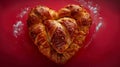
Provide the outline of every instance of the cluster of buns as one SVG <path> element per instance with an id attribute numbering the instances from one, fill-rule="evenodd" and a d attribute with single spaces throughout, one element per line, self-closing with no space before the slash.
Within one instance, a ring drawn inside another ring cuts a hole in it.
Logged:
<path id="1" fill-rule="evenodd" d="M 46 56 L 50 59 L 56 63 L 61 64 L 63 64 L 71 58 L 78 50 L 78 49 L 82 47 L 83 43 L 85 40 L 86 36 L 89 32 L 89 29 L 92 23 L 92 20 L 90 15 L 82 6 L 71 4 L 73 5 L 68 5 L 65 7 L 61 9 L 57 12 L 56 11 L 49 8 L 45 6 L 38 6 L 32 9 L 29 14 L 28 16 L 27 23 L 29 31 L 30 36 L 35 45 L 36 45 L 41 53 Z"/>

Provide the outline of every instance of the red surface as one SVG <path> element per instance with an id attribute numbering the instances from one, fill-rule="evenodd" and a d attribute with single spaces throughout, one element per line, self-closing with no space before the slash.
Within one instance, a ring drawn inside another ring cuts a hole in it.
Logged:
<path id="1" fill-rule="evenodd" d="M 17 20 L 19 20 L 16 16 L 22 11 L 20 10 L 26 7 L 32 7 L 39 4 L 45 5 L 50 7 L 56 10 L 60 9 L 60 8 L 69 3 L 77 4 L 79 3 L 74 0 L 48 0 L 50 1 L 44 0 L 39 1 L 35 0 L 34 1 L 26 0 L 12 0 L 14 1 L 8 0 L 10 1 L 5 0 L 1 0 L 0 3 L 0 67 L 22 67 L 20 66 L 27 67 L 25 66 L 34 67 L 54 67 L 58 66 L 69 67 L 108 67 L 120 67 L 120 26 L 120 13 L 119 0 L 111 0 L 107 1 L 103 0 L 94 0 L 93 2 L 98 4 L 100 7 L 100 13 L 103 18 L 104 18 L 104 22 L 103 25 L 98 32 L 97 32 L 95 37 L 91 43 L 87 48 L 82 49 L 70 60 L 66 64 L 62 65 L 58 65 L 54 63 L 49 60 L 39 52 L 37 48 L 31 41 L 28 35 L 28 32 L 26 24 L 26 20 L 27 16 L 24 16 L 24 18 L 20 19 L 21 21 L 22 20 L 24 24 L 24 28 L 22 34 L 20 35 L 16 38 L 13 36 L 13 24 L 15 24 Z"/>

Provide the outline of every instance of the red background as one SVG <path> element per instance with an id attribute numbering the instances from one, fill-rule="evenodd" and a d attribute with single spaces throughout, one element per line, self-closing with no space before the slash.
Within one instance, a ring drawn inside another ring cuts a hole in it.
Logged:
<path id="1" fill-rule="evenodd" d="M 65 64 L 63 65 L 58 65 L 54 63 L 49 60 L 38 51 L 37 47 L 33 44 L 29 38 L 26 23 L 26 18 L 27 16 L 22 20 L 24 24 L 24 29 L 23 33 L 16 38 L 13 35 L 13 24 L 15 24 L 18 19 L 16 17 L 21 11 L 22 8 L 28 7 L 32 7 L 39 4 L 45 5 L 57 10 L 64 6 L 65 5 L 71 3 L 77 4 L 79 3 L 74 0 L 39 0 L 41 1 L 36 0 L 32 1 L 33 0 L 0 0 L 0 67 L 29 67 L 27 66 L 32 67 L 56 67 L 57 66 L 62 67 L 60 66 L 67 67 L 120 67 L 120 12 L 119 0 L 92 0 L 93 2 L 98 4 L 100 7 L 100 13 L 103 18 L 104 18 L 104 22 L 102 27 L 96 34 L 96 36 L 91 43 L 86 49 L 82 49 L 70 60 Z"/>

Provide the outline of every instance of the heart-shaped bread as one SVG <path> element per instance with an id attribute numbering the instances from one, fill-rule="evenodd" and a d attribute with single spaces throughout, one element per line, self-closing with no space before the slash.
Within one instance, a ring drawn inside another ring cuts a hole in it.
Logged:
<path id="1" fill-rule="evenodd" d="M 90 15 L 82 6 L 71 4 L 73 5 L 68 5 L 65 7 L 61 9 L 57 12 L 56 11 L 44 6 L 38 6 L 32 9 L 31 10 L 28 16 L 28 18 L 27 22 L 30 36 L 35 45 L 36 45 L 41 53 L 46 56 L 50 59 L 56 63 L 61 64 L 63 64 L 71 58 L 78 50 L 78 49 L 82 47 L 83 43 L 85 40 L 86 36 L 89 32 L 89 29 L 92 23 L 92 20 Z"/>

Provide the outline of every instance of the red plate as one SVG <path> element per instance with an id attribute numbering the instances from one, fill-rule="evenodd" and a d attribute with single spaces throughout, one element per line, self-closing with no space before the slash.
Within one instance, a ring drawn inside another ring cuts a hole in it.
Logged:
<path id="1" fill-rule="evenodd" d="M 102 0 L 92 0 L 92 2 L 89 1 L 89 2 L 82 0 L 79 1 L 75 0 L 40 0 L 42 1 L 36 0 L 24 0 L 15 0 L 11 1 L 3 0 L 4 1 L 0 1 L 0 67 L 23 67 L 34 67 L 48 67 L 52 66 L 52 67 L 56 66 L 73 67 L 77 66 L 80 67 L 120 67 L 120 42 L 120 18 L 120 14 L 119 0 L 112 0 L 108 1 Z M 27 14 L 29 11 L 29 9 L 37 5 L 44 5 L 52 8 L 53 9 L 57 10 L 68 4 L 82 4 L 86 9 L 90 10 L 91 14 L 93 18 L 94 22 L 90 30 L 90 33 L 87 38 L 85 43 L 85 47 L 84 47 L 70 60 L 65 64 L 63 65 L 59 65 L 54 63 L 41 54 L 38 50 L 36 46 L 32 43 L 30 37 L 29 39 L 28 31 L 26 23 Z"/>

